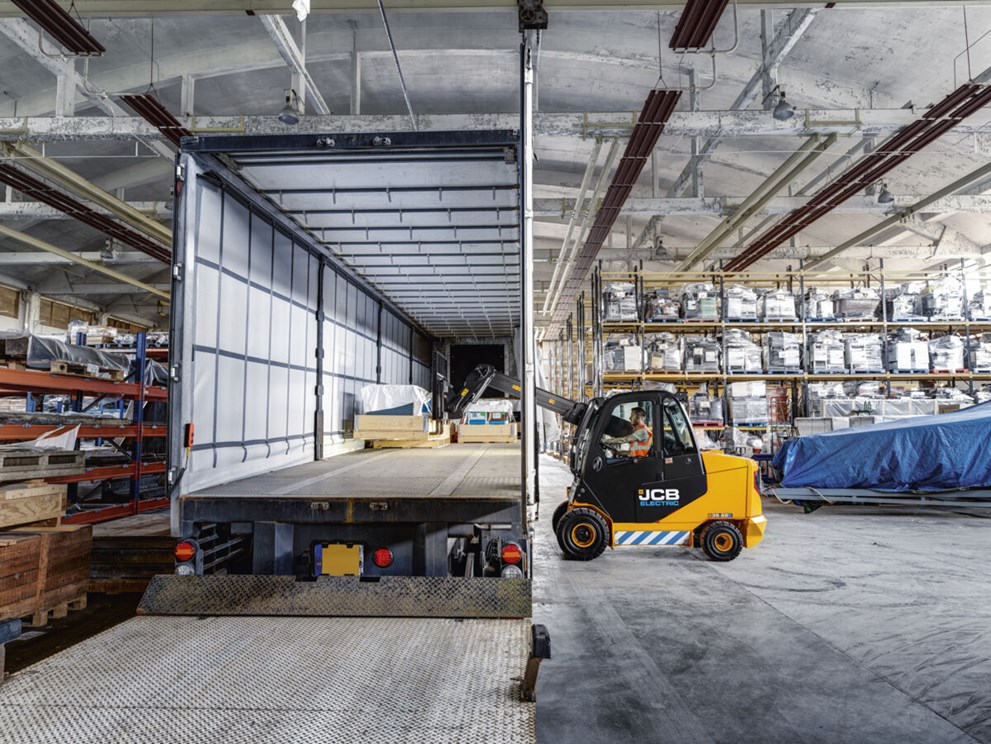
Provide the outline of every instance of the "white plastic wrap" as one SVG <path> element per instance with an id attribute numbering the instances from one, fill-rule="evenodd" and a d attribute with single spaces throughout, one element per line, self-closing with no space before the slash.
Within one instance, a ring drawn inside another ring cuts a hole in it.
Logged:
<path id="1" fill-rule="evenodd" d="M 387 410 L 403 406 L 412 406 L 412 410 L 416 413 L 422 413 L 429 412 L 431 397 L 430 393 L 421 387 L 413 385 L 385 385 L 371 384 L 363 386 L 360 393 L 364 414 Z"/>

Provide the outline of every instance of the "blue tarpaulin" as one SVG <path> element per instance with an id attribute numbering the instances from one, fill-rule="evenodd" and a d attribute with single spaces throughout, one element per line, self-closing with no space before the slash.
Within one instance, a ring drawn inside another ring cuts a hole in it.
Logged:
<path id="1" fill-rule="evenodd" d="M 783 472 L 782 486 L 789 487 L 833 488 L 865 488 L 887 491 L 930 491 L 991 486 L 991 402 L 947 414 L 915 418 L 866 426 L 857 426 L 824 434 L 805 436 L 785 442 L 774 458 L 773 466 Z"/>

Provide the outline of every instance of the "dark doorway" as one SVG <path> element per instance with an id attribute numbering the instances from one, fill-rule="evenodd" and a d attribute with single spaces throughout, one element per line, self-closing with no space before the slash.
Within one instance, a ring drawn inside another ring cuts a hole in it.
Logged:
<path id="1" fill-rule="evenodd" d="M 497 371 L 505 373 L 505 347 L 501 344 L 463 344 L 451 346 L 451 387 L 458 387 L 478 365 L 485 364 L 492 365 Z M 496 391 L 486 390 L 482 397 L 489 398 L 503 398 L 503 394 Z"/>

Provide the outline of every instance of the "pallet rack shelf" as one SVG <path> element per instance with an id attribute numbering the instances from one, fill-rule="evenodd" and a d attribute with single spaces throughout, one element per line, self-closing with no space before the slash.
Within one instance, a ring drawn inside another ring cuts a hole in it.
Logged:
<path id="1" fill-rule="evenodd" d="M 35 395 L 60 394 L 73 396 L 76 409 L 80 408 L 84 396 L 100 399 L 110 397 L 134 401 L 133 420 L 127 424 L 113 421 L 79 423 L 78 439 L 117 441 L 122 440 L 128 443 L 128 447 L 116 446 L 119 451 L 128 450 L 129 463 L 121 465 L 95 465 L 76 475 L 47 478 L 48 482 L 70 485 L 70 503 L 74 495 L 72 488 L 80 483 L 102 481 L 125 478 L 129 480 L 129 500 L 125 503 L 97 503 L 76 501 L 69 506 L 76 509 L 61 520 L 67 524 L 89 524 L 166 507 L 168 498 L 142 498 L 142 478 L 165 473 L 165 463 L 160 460 L 148 460 L 143 448 L 145 439 L 160 439 L 166 436 L 165 424 L 149 424 L 144 421 L 145 403 L 164 403 L 168 400 L 167 388 L 145 384 L 148 355 L 145 336 L 142 332 L 136 337 L 134 381 L 117 382 L 96 378 L 55 374 L 49 372 L 0 367 L 0 393 L 9 395 L 21 393 Z M 17 423 L 0 424 L 0 442 L 29 441 L 47 433 L 78 426 L 69 415 L 55 424 Z M 156 355 L 160 356 L 168 350 L 158 349 Z"/>

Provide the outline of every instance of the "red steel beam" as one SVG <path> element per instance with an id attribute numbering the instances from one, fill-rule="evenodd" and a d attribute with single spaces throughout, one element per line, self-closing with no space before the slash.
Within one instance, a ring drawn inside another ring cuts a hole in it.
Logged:
<path id="1" fill-rule="evenodd" d="M 73 424 L 57 425 L 25 424 L 0 424 L 0 441 L 11 442 L 31 440 L 50 432 L 62 429 L 66 430 L 76 428 Z M 112 423 L 107 424 L 89 424 L 79 425 L 78 437 L 84 439 L 104 438 L 105 439 L 132 438 L 137 436 L 137 425 L 116 425 Z M 162 437 L 167 436 L 167 427 L 156 425 L 144 424 L 142 434 L 143 438 Z"/>
<path id="2" fill-rule="evenodd" d="M 107 380 L 58 375 L 42 371 L 17 370 L 6 368 L 0 368 L 0 389 L 27 392 L 73 392 L 77 391 L 99 395 L 114 395 L 132 398 L 138 396 L 138 385 L 134 383 L 115 382 Z M 164 401 L 168 399 L 167 388 L 155 386 L 145 386 L 145 396 L 147 400 Z"/>
<path id="3" fill-rule="evenodd" d="M 192 136 L 191 131 L 186 128 L 166 109 L 156 97 L 147 94 L 139 95 L 124 95 L 120 97 L 122 102 L 155 127 L 171 142 L 178 148 L 183 136 Z"/>
<path id="4" fill-rule="evenodd" d="M 133 502 L 91 508 L 68 515 L 61 520 L 63 524 L 81 525 L 98 523 L 129 516 L 138 513 L 161 510 L 169 507 L 170 499 L 166 497 L 139 500 L 135 511 Z"/>
<path id="5" fill-rule="evenodd" d="M 107 466 L 88 468 L 82 473 L 70 475 L 45 478 L 46 482 L 56 484 L 68 484 L 89 481 L 96 481 L 117 478 L 127 478 L 136 476 L 136 464 L 132 462 L 122 466 Z M 164 462 L 151 462 L 149 463 L 142 463 L 141 470 L 142 475 L 163 473 L 167 470 Z"/>

